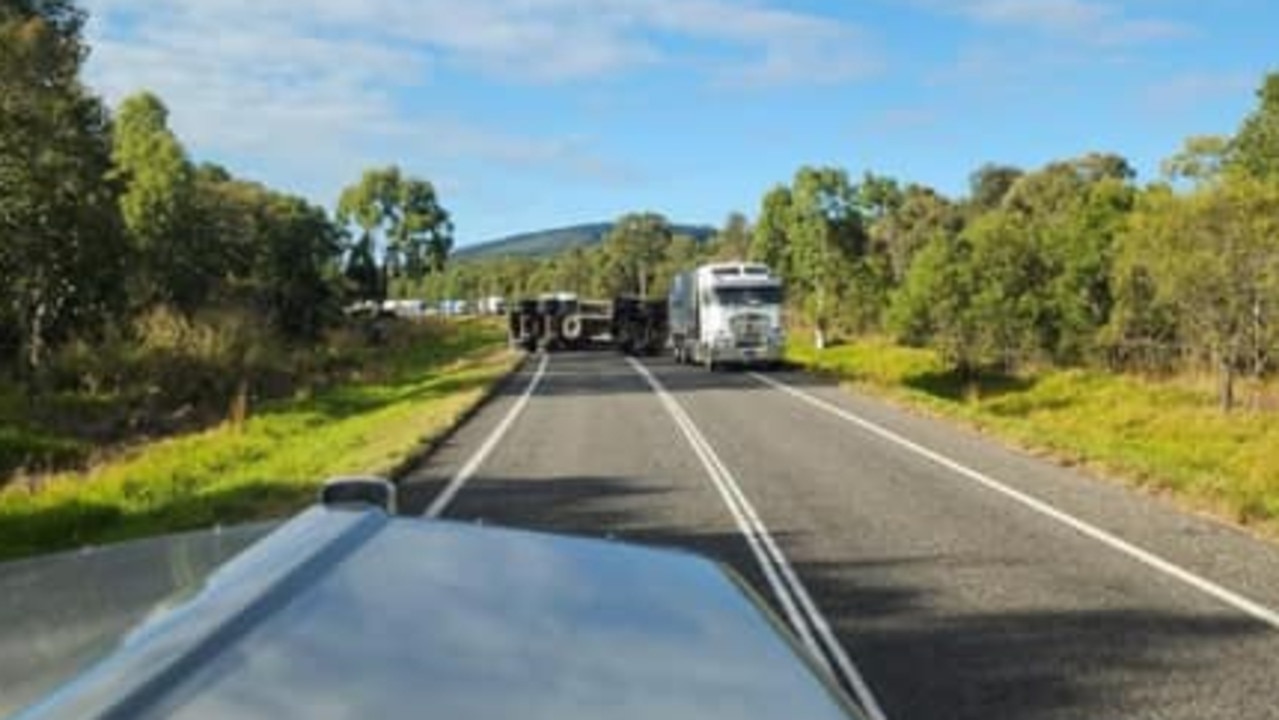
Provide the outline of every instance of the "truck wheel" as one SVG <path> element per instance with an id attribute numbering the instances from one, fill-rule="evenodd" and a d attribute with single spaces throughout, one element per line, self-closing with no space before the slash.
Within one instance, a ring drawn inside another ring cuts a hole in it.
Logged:
<path id="1" fill-rule="evenodd" d="M 582 338 L 583 330 L 583 325 L 581 317 L 573 314 L 565 319 L 562 326 L 562 336 L 571 343 L 575 343 Z"/>

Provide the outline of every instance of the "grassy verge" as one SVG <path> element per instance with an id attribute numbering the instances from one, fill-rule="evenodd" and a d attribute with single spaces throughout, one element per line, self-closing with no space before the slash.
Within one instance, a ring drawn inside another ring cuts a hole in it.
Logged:
<path id="1" fill-rule="evenodd" d="M 1241 411 L 1227 416 L 1217 409 L 1210 384 L 1188 377 L 1156 381 L 1086 370 L 1048 370 L 1017 377 L 990 377 L 965 382 L 945 370 L 932 351 L 900 347 L 884 340 L 862 340 L 820 352 L 797 345 L 790 350 L 791 359 L 817 371 L 832 374 L 859 387 L 941 416 L 959 419 L 1027 449 L 1042 451 L 1068 464 L 1082 464 L 1154 491 L 1169 493 L 1196 509 L 1208 510 L 1275 535 L 1279 523 L 1279 414 Z"/>
<path id="2" fill-rule="evenodd" d="M 228 425 L 139 447 L 90 471 L 55 475 L 12 485 L 0 492 L 0 559 L 168 532 L 287 515 L 313 501 L 318 482 L 331 475 L 388 472 L 425 441 L 443 433 L 482 398 L 486 391 L 510 369 L 517 358 L 503 349 L 505 333 L 491 324 L 471 323 L 414 334 L 369 368 L 369 379 L 338 385 L 310 396 L 272 402 L 256 408 L 249 420 L 238 428 Z"/>

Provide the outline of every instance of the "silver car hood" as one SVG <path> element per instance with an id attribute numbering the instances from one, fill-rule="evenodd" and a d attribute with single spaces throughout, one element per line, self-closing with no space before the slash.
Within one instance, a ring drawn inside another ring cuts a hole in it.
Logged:
<path id="1" fill-rule="evenodd" d="M 99 632 L 98 659 L 64 663 L 24 686 L 34 703 L 16 716 L 25 720 L 64 718 L 415 718 L 548 720 L 662 718 L 849 718 L 857 712 L 740 581 L 717 565 L 691 555 L 608 542 L 387 516 L 381 511 L 316 507 L 293 519 L 212 573 L 203 571 L 219 554 L 210 552 L 173 603 L 173 582 L 167 595 L 157 586 L 120 618 L 146 616 L 128 632 Z M 4 591 L 47 599 L 50 611 L 68 597 L 41 594 L 37 583 Z M 129 572 L 100 578 L 103 588 L 128 580 Z M 26 640 L 27 649 L 39 645 L 39 635 L 59 631 L 52 624 Z M 8 656 L 0 672 L 14 671 L 20 659 Z M 65 673 L 55 690 L 44 687 L 56 672 Z M 7 696 L 10 679 L 0 679 Z"/>

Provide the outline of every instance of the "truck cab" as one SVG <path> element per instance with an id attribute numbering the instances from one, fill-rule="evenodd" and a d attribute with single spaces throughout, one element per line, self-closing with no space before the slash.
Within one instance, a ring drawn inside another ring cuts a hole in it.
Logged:
<path id="1" fill-rule="evenodd" d="M 671 348 L 677 362 L 694 363 L 713 369 L 725 364 L 770 365 L 782 360 L 784 337 L 782 322 L 783 282 L 765 265 L 746 261 L 708 264 L 678 275 L 673 282 L 669 302 Z"/>

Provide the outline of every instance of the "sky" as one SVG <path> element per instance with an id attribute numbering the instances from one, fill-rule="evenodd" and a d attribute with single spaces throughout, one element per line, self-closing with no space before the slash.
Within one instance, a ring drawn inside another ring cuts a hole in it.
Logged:
<path id="1" fill-rule="evenodd" d="M 839 165 L 857 177 L 866 169 L 962 196 L 971 171 L 989 161 L 1031 168 L 1091 151 L 1115 151 L 1129 158 L 1148 181 L 1188 134 L 1231 133 L 1250 109 L 1264 74 L 1279 67 L 1272 29 L 1279 27 L 1279 3 L 1267 0 L 576 0 L 81 0 L 90 13 L 88 81 L 113 104 L 141 89 L 157 92 L 170 108 L 172 125 L 196 160 L 217 162 L 244 176 L 332 207 L 340 191 L 368 167 L 393 163 L 434 183 L 455 221 L 459 246 L 521 232 L 610 219 L 628 211 L 653 210 L 679 222 L 720 224 L 732 210 L 754 215 L 762 194 L 806 164 Z"/>

